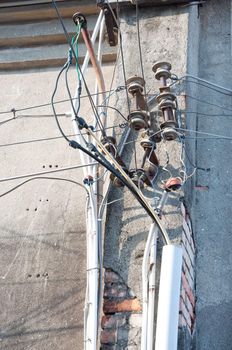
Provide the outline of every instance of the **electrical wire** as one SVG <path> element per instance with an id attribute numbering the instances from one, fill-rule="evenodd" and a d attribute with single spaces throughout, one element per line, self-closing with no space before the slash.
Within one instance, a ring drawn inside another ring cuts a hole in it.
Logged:
<path id="1" fill-rule="evenodd" d="M 126 73 L 125 63 L 123 49 L 122 36 L 120 28 L 120 23 L 115 16 L 114 12 L 109 1 L 107 0 L 108 5 L 114 19 L 118 26 L 119 40 L 119 44 L 122 62 L 122 69 L 124 81 L 125 86 L 127 85 L 126 82 L 127 82 Z M 134 136 L 134 156 L 135 166 L 136 170 L 138 168 L 137 163 L 137 158 L 136 141 Z M 128 109 L 128 113 L 130 116 L 130 103 L 129 96 L 127 88 L 126 89 L 126 96 Z M 119 18 L 119 4 L 118 0 L 117 1 L 117 14 Z"/>
<path id="2" fill-rule="evenodd" d="M 81 78 L 84 84 L 89 100 L 91 107 L 96 119 L 99 123 L 99 127 L 101 130 L 102 135 L 103 137 L 106 136 L 104 130 L 104 128 L 101 121 L 96 107 L 94 103 L 87 84 L 83 73 L 81 69 L 80 68 L 76 54 L 71 43 L 71 41 L 63 20 L 56 4 L 56 2 L 57 1 L 53 0 L 52 1 L 53 4 L 59 20 L 63 29 L 67 42 L 69 46 L 72 51 L 74 57 L 76 61 L 76 63 L 80 72 Z"/>
<path id="3" fill-rule="evenodd" d="M 61 168 L 57 169 L 44 171 L 40 172 L 25 174 L 8 177 L 4 178 L 0 178 L 0 183 L 24 178 L 31 177 L 33 177 L 48 174 L 60 172 L 70 170 L 77 169 L 85 167 L 89 167 L 98 163 L 92 163 L 90 164 L 76 165 L 68 167 Z"/>
<path id="4" fill-rule="evenodd" d="M 136 19 L 137 35 L 138 40 L 139 54 L 141 70 L 142 76 L 144 81 L 145 81 L 145 77 L 143 65 L 142 51 L 141 44 L 140 30 L 139 17 L 139 9 L 138 0 L 136 0 Z M 144 86 L 144 89 L 145 99 L 147 95 L 146 90 L 146 86 Z"/>
<path id="5" fill-rule="evenodd" d="M 106 106 L 102 105 L 98 105 L 95 107 L 104 107 L 114 110 L 127 122 L 127 118 L 116 108 L 108 105 Z"/>
<path id="6" fill-rule="evenodd" d="M 34 109 L 39 109 L 39 108 L 51 106 L 51 102 L 46 103 L 37 105 L 30 106 L 17 109 L 13 108 L 11 110 L 1 111 L 0 110 L 0 115 L 9 114 Z M 90 94 L 92 98 L 93 96 L 105 94 L 113 92 L 118 92 L 124 90 L 125 88 L 124 86 L 120 86 L 115 89 L 103 91 L 104 92 L 92 93 Z M 54 105 L 63 103 L 68 102 L 71 100 L 69 99 L 62 99 L 64 100 L 59 100 L 53 103 L 56 104 Z M 84 95 L 80 96 L 80 99 L 87 98 L 90 96 L 88 95 Z M 78 97 L 74 98 L 72 98 L 73 101 L 78 99 Z"/>
<path id="7" fill-rule="evenodd" d="M 231 110 L 228 106 L 224 106 L 213 103 L 203 100 L 200 99 L 192 96 L 190 95 L 185 94 L 181 94 L 178 96 L 187 97 L 193 99 L 201 103 L 207 104 L 215 107 L 221 108 L 225 110 L 231 111 L 232 113 L 232 108 Z"/>
<path id="8" fill-rule="evenodd" d="M 181 80 L 186 80 L 186 82 L 194 83 L 198 85 L 202 86 L 214 91 L 228 96 L 232 96 L 232 90 L 222 86 L 220 86 L 209 81 L 196 77 L 189 75 L 188 75 L 178 78 L 176 75 L 175 79 L 173 76 L 171 79 L 178 82 L 183 81 Z M 198 81 L 190 80 L 188 79 L 194 79 Z M 223 92 L 222 90 L 226 91 L 228 92 Z"/>
<path id="9" fill-rule="evenodd" d="M 97 139 L 93 133 L 89 130 L 90 135 L 92 136 L 96 143 L 101 149 L 108 158 L 108 162 L 104 164 L 108 164 L 112 167 L 110 161 L 114 164 L 114 168 L 113 166 L 114 173 L 111 168 L 111 171 L 118 179 L 122 181 L 125 185 L 134 195 L 147 212 L 152 219 L 156 222 L 167 245 L 168 243 L 169 245 L 170 241 L 168 235 L 159 218 L 153 210 L 153 209 L 150 204 L 145 201 L 142 194 L 138 189 L 133 182 L 113 157 L 107 150 L 101 142 Z M 98 153 L 98 156 L 106 162 L 106 158 L 100 153 Z M 115 172 L 115 167 L 117 170 L 116 174 Z"/>
<path id="10" fill-rule="evenodd" d="M 176 128 L 174 129 L 179 130 L 187 132 L 199 134 L 211 136 L 217 138 L 225 139 L 228 140 L 232 140 L 232 137 L 230 137 L 222 135 L 214 134 L 205 132 L 197 131 L 189 129 L 180 128 Z M 179 135 L 182 136 L 184 135 Z"/>
<path id="11" fill-rule="evenodd" d="M 196 111 L 180 110 L 180 113 L 190 114 L 194 114 L 199 116 L 208 117 L 225 117 L 229 118 L 232 117 L 232 114 L 213 114 L 205 113 L 201 113 L 197 111 Z"/>
<path id="12" fill-rule="evenodd" d="M 88 195 L 88 192 L 85 186 L 78 182 L 70 179 L 65 178 L 53 177 L 46 177 L 42 176 L 44 177 L 34 177 L 24 181 L 18 184 L 7 191 L 1 194 L 0 193 L 0 198 L 9 194 L 17 189 L 22 186 L 29 182 L 36 180 L 42 179 L 42 180 L 46 179 L 47 180 L 55 180 L 64 181 L 75 184 L 83 188 L 86 192 Z"/>
<path id="13" fill-rule="evenodd" d="M 64 137 L 62 136 L 54 136 L 56 137 L 51 137 L 45 138 L 35 139 L 23 141 L 15 142 L 14 143 L 0 144 L 0 149 L 1 147 L 5 147 L 16 146 L 26 144 L 40 142 L 48 141 L 61 139 Z M 114 129 L 118 127 L 122 129 L 123 129 L 129 124 L 124 123 L 118 125 L 105 128 L 105 130 L 109 130 Z M 69 134 L 66 136 L 71 137 L 73 137 L 78 135 L 80 134 Z M 92 131 L 96 133 L 100 130 L 96 129 L 98 130 L 96 130 Z M 82 135 L 87 135 L 87 133 L 82 133 Z M 54 118 L 54 115 L 53 116 Z"/>
<path id="14" fill-rule="evenodd" d="M 67 61 L 62 68 L 59 73 L 56 79 L 55 86 L 51 99 L 51 103 L 52 107 L 56 122 L 60 132 L 62 135 L 66 140 L 66 141 L 70 142 L 70 141 L 63 131 L 60 125 L 56 112 L 54 104 L 54 98 L 57 91 L 59 80 L 63 72 L 67 69 L 69 62 Z"/>

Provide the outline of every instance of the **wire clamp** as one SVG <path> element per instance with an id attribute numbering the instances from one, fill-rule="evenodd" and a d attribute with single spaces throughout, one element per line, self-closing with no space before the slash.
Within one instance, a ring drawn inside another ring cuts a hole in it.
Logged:
<path id="1" fill-rule="evenodd" d="M 83 181 L 84 185 L 88 185 L 89 186 L 93 184 L 93 177 L 90 175 L 89 174 L 86 178 L 85 177 Z"/>

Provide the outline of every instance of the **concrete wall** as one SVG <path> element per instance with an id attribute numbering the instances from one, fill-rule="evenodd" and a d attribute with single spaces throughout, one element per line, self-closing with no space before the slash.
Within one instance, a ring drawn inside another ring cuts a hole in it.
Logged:
<path id="1" fill-rule="evenodd" d="M 0 321 L 0 348 L 14 350 L 32 349 L 36 350 L 47 349 L 66 350 L 83 349 L 83 309 L 85 294 L 86 245 L 85 238 L 85 191 L 76 185 L 67 182 L 51 180 L 36 180 L 21 187 L 7 196 L 1 198 L 0 225 L 0 306 L 1 310 Z M 0 125 L 0 178 L 62 168 L 80 164 L 79 151 L 72 150 L 60 136 L 50 106 L 18 113 L 16 117 L 23 114 L 27 115 Z M 0 98 L 0 110 L 7 110 L 49 102 L 53 91 L 58 69 L 30 70 L 1 74 L 2 92 Z M 51 175 L 55 177 L 62 177 L 82 182 L 83 177 L 81 168 Z M 16 180 L 8 182 L 0 183 L 0 195 L 22 181 Z M 91 109 L 87 101 L 83 98 L 81 115 L 92 118 Z M 73 133 L 70 119 L 64 116 L 60 119 L 66 133 Z M 76 82 L 75 69 L 70 69 L 70 88 L 74 93 Z M 67 98 L 62 78 L 56 100 Z M 57 105 L 58 114 L 70 111 L 69 102 Z M 113 68 L 109 65 L 104 70 L 108 88 Z M 91 68 L 86 79 L 93 90 L 93 72 Z M 11 118 L 11 114 L 0 116 L 1 121 Z M 58 138 L 45 141 L 28 142 L 54 137 Z M 45 113 L 52 116 L 39 117 Z"/>
<path id="2" fill-rule="evenodd" d="M 224 350 L 230 349 L 232 340 L 231 329 L 232 297 L 231 298 L 232 276 L 231 262 L 232 256 L 231 251 L 232 243 L 231 228 L 232 224 L 231 217 L 231 141 L 209 136 L 202 139 L 197 139 L 197 163 L 198 167 L 210 168 L 208 172 L 198 170 L 195 182 L 195 222 L 196 242 L 198 251 L 197 258 L 196 284 L 197 296 L 197 323 L 196 346 L 197 350 L 220 349 Z M 231 1 L 226 0 L 220 1 L 211 0 L 200 11 L 201 26 L 200 30 L 199 75 L 204 78 L 232 89 L 231 50 Z M 198 103 L 197 130 L 208 133 L 231 136 L 232 97 L 199 86 L 199 99 L 204 101 L 222 106 L 222 108 L 201 102 Z M 198 137 L 205 137 L 199 133 Z M 208 114 L 206 116 L 199 113 Z"/>
<path id="3" fill-rule="evenodd" d="M 151 95 L 158 92 L 159 82 L 155 80 L 154 73 L 152 73 L 152 65 L 159 60 L 164 60 L 172 63 L 172 72 L 181 77 L 188 71 L 196 75 L 198 51 L 198 28 L 199 22 L 197 8 L 174 6 L 164 7 L 140 8 L 140 23 L 141 41 L 145 78 L 147 85 L 147 90 Z M 107 227 L 105 241 L 105 254 L 104 265 L 107 271 L 113 271 L 127 286 L 131 292 L 130 298 L 136 301 L 135 306 L 128 310 L 128 304 L 124 308 L 125 317 L 128 317 L 128 311 L 135 315 L 142 311 L 137 302 L 142 300 L 141 268 L 144 249 L 149 227 L 151 222 L 147 215 L 127 190 L 114 189 L 111 193 L 110 199 L 123 198 L 123 200 L 111 205 L 108 211 Z M 138 46 L 135 12 L 135 8 L 121 10 L 121 25 L 122 41 L 125 59 L 126 74 L 127 78 L 133 75 L 141 75 Z M 163 168 L 167 161 L 167 152 L 171 161 L 167 167 L 173 176 L 180 176 L 180 144 L 177 140 L 172 142 L 162 142 L 157 145 L 157 154 L 160 161 L 160 171 L 157 181 L 156 196 L 160 198 L 162 191 L 162 181 L 171 176 Z M 183 217 L 181 211 L 181 199 L 183 192 L 178 196 L 173 195 L 169 200 L 165 209 L 163 221 L 173 242 L 180 243 L 182 238 L 182 229 Z M 140 345 L 140 330 L 130 326 L 130 319 L 124 328 L 126 340 L 120 344 L 113 338 L 104 339 L 104 349 L 112 349 L 115 343 L 119 349 L 137 349 Z M 187 349 L 191 347 L 192 327 L 191 321 L 190 332 L 187 328 L 187 323 L 181 325 L 182 332 L 179 345 L 179 349 Z M 135 167 L 134 150 L 134 144 L 130 143 L 124 153 L 124 158 L 131 169 Z M 127 115 L 126 104 L 126 96 L 122 95 L 117 102 L 117 107 Z M 157 264 L 158 268 L 156 290 L 158 295 L 160 255 L 163 243 L 159 237 L 159 251 Z M 121 60 L 118 69 L 118 81 L 123 83 L 122 64 Z M 138 141 L 136 153 L 138 164 L 141 160 L 142 152 Z M 108 307 L 109 298 L 113 304 L 121 301 L 107 295 L 105 299 Z M 181 108 L 185 109 L 186 101 L 184 97 L 178 97 Z M 179 86 L 175 89 L 178 94 L 185 94 L 184 90 Z M 134 134 L 129 140 L 140 139 L 140 135 Z M 146 195 L 152 197 L 152 193 L 147 190 Z M 122 308 L 118 313 L 118 317 L 122 317 Z M 194 291 L 194 275 L 191 287 Z M 183 337 L 188 338 L 186 342 L 181 341 Z M 191 310 L 187 310 L 188 316 Z M 117 309 L 116 313 L 113 318 L 117 316 Z M 107 317 L 107 307 L 105 311 Z"/>

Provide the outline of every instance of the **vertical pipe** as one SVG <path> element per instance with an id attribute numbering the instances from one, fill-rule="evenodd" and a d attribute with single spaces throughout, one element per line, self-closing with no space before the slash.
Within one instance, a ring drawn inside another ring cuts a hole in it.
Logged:
<path id="1" fill-rule="evenodd" d="M 153 238 L 156 225 L 153 223 L 150 228 L 145 248 L 142 266 L 142 275 L 143 295 L 143 306 L 142 323 L 142 327 L 141 346 L 141 350 L 147 350 L 147 329 L 148 325 L 147 321 L 148 321 L 147 317 L 148 307 L 148 266 L 149 256 L 151 244 Z"/>
<path id="2" fill-rule="evenodd" d="M 148 291 L 148 303 L 147 322 L 148 326 L 147 331 L 147 350 L 153 350 L 154 348 L 154 330 L 155 308 L 155 288 L 156 266 L 156 262 L 157 244 L 158 230 L 157 226 L 156 226 L 153 234 L 150 251 L 150 260 L 149 264 L 150 264 L 149 284 Z"/>
<path id="3" fill-rule="evenodd" d="M 168 245 L 163 248 L 161 268 L 160 285 L 159 290 L 158 309 L 156 333 L 155 350 L 176 350 L 177 348 L 178 324 L 179 306 L 181 279 L 182 257 L 182 247 L 175 245 Z"/>
<path id="4" fill-rule="evenodd" d="M 103 17 L 103 11 L 101 11 L 98 17 L 93 33 L 91 39 L 92 44 L 94 44 L 96 40 Z M 76 137 L 77 142 L 81 144 L 84 147 L 83 141 L 80 135 L 80 131 L 75 119 L 75 115 L 72 111 L 72 121 L 74 132 L 77 136 Z M 81 69 L 83 74 L 84 75 L 89 63 L 89 53 L 87 52 Z M 91 162 L 90 158 L 87 156 L 82 152 L 80 152 L 81 163 L 84 164 Z M 75 96 L 74 103 L 75 110 L 78 110 L 79 106 L 78 91 L 78 87 L 77 87 Z M 87 174 L 87 169 L 83 168 L 84 175 L 86 178 Z"/>

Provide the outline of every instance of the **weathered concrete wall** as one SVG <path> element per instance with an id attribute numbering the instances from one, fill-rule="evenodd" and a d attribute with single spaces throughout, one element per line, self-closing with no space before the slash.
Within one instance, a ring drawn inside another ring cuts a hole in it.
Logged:
<path id="1" fill-rule="evenodd" d="M 0 218 L 0 306 L 1 310 L 0 321 L 0 348 L 14 350 L 32 349 L 37 350 L 47 349 L 66 350 L 83 349 L 83 309 L 85 294 L 86 243 L 85 238 L 85 191 L 76 185 L 62 181 L 44 180 L 36 180 L 21 187 L 7 196 L 0 198 L 1 205 Z M 19 112 L 15 115 L 35 115 L 39 117 L 19 117 L 0 126 L 0 178 L 29 173 L 56 169 L 80 164 L 79 151 L 72 150 L 60 136 L 54 117 L 40 117 L 41 114 L 51 114 L 53 110 L 49 107 Z M 0 111 L 28 106 L 49 102 L 53 91 L 56 77 L 58 73 L 57 68 L 48 70 L 24 71 L 1 75 Z M 50 175 L 56 177 L 62 177 L 82 182 L 83 177 L 81 168 Z M 67 133 L 73 133 L 71 122 L 68 117 L 60 117 L 61 123 Z M 8 182 L 0 183 L 0 194 L 22 181 L 16 180 Z M 83 98 L 81 115 L 92 117 L 90 105 Z M 70 90 L 74 92 L 77 79 L 75 69 L 70 69 Z M 56 100 L 67 98 L 62 78 Z M 57 113 L 70 111 L 69 103 L 57 104 Z M 112 66 L 106 66 L 104 71 L 108 86 L 112 72 Z M 86 79 L 93 89 L 93 72 L 91 68 Z M 31 140 L 47 138 L 48 137 L 59 137 L 49 141 L 25 142 Z M 0 122 L 7 119 L 13 115 L 0 115 Z M 17 144 L 24 140 L 25 144 Z"/>
<path id="2" fill-rule="evenodd" d="M 144 9 L 140 8 L 140 27 L 144 69 L 147 90 L 151 94 L 158 92 L 159 82 L 156 81 L 152 72 L 152 65 L 159 60 L 164 60 L 172 63 L 172 72 L 182 77 L 187 71 L 196 74 L 197 66 L 196 62 L 198 53 L 198 27 L 197 8 L 181 7 L 174 6 L 172 7 L 165 7 Z M 123 197 L 123 200 L 111 205 L 108 211 L 108 217 L 105 244 L 105 257 L 104 262 L 105 268 L 110 269 L 117 273 L 132 291 L 135 298 L 141 301 L 142 296 L 141 267 L 145 244 L 150 224 L 150 220 L 147 215 L 127 190 L 114 189 L 111 193 L 111 199 Z M 136 26 L 135 9 L 121 11 L 121 29 L 127 78 L 133 75 L 141 75 Z M 180 145 L 178 141 L 158 143 L 157 152 L 160 163 L 160 171 L 156 196 L 160 197 L 162 189 L 162 180 L 168 179 L 170 174 L 161 168 L 167 163 L 167 152 L 171 160 L 167 167 L 173 176 L 180 176 Z M 173 195 L 166 206 L 163 221 L 173 242 L 181 242 L 182 218 L 180 207 L 180 198 Z M 134 155 L 134 144 L 130 143 L 123 154 L 130 168 L 135 168 Z M 127 339 L 127 345 L 131 349 L 137 349 L 140 345 L 140 338 L 131 336 L 128 330 Z M 118 99 L 117 106 L 127 115 L 125 94 L 123 98 Z M 118 70 L 118 81 L 123 83 L 122 66 L 121 61 Z M 139 164 L 142 154 L 138 142 L 137 151 L 137 159 Z M 159 270 L 161 248 L 163 243 L 159 239 L 158 270 Z M 184 98 L 179 98 L 180 107 L 185 108 L 185 102 Z M 130 140 L 136 137 L 139 141 L 140 136 L 133 135 Z M 183 92 L 178 87 L 176 92 Z M 195 62 L 193 67 L 189 61 Z M 159 272 L 157 278 L 157 293 Z M 148 190 L 147 195 L 152 196 Z M 195 41 L 190 43 L 190 38 Z M 139 312 L 135 307 L 134 312 Z"/>
<path id="3" fill-rule="evenodd" d="M 197 163 L 198 167 L 210 168 L 209 172 L 198 171 L 196 178 L 195 224 L 196 240 L 198 252 L 197 257 L 196 285 L 197 289 L 197 323 L 196 346 L 197 350 L 219 349 L 224 350 L 231 348 L 232 338 L 231 328 L 232 298 L 231 292 L 232 284 L 232 269 L 231 265 L 232 257 L 231 249 L 232 243 L 231 226 L 232 228 L 231 209 L 231 152 L 232 142 L 228 140 L 217 139 L 214 137 L 197 134 L 198 137 L 204 137 L 197 139 Z M 199 76 L 232 89 L 231 50 L 231 1 L 227 0 L 218 1 L 210 0 L 200 10 L 200 19 L 201 23 L 200 34 L 199 67 Z M 197 130 L 203 132 L 231 136 L 232 97 L 200 86 L 199 91 L 199 98 L 206 103 L 198 102 Z M 206 102 L 221 105 L 222 108 L 208 104 Z M 206 116 L 199 113 L 207 114 Z"/>

